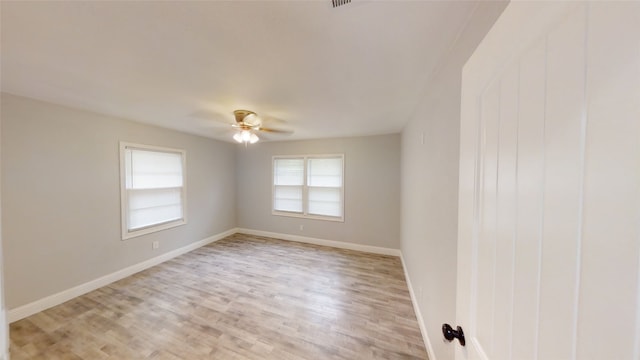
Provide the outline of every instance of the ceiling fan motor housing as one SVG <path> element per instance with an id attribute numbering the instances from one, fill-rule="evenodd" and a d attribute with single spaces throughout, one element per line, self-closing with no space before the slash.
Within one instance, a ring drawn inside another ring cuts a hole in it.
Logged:
<path id="1" fill-rule="evenodd" d="M 256 113 L 252 111 L 248 110 L 235 110 L 234 113 L 235 118 L 236 122 L 240 124 L 242 123 L 246 123 L 245 120 L 248 116 L 256 116 Z"/>

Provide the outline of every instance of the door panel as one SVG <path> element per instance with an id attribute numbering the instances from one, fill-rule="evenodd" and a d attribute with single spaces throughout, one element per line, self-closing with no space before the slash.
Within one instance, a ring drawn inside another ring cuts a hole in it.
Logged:
<path id="1" fill-rule="evenodd" d="M 509 358 L 511 349 L 512 328 L 513 280 L 513 258 L 515 227 L 515 207 L 516 163 L 516 145 L 518 121 L 517 116 L 517 103 L 519 69 L 516 63 L 505 71 L 500 83 L 500 108 L 498 134 L 497 205 L 495 272 L 495 294 L 505 294 L 505 296 L 494 296 L 494 325 L 493 334 L 494 340 L 492 358 Z"/>
<path id="2" fill-rule="evenodd" d="M 498 150 L 497 145 L 497 138 L 498 132 L 500 83 L 495 81 L 482 96 L 482 112 L 484 121 L 481 141 L 482 161 L 482 176 L 480 185 L 482 190 L 480 195 L 482 206 L 480 210 L 480 239 L 477 243 L 477 280 L 473 282 L 489 289 L 493 289 L 495 280 L 495 253 L 496 249 L 495 236 L 496 209 L 497 161 Z M 477 323 L 477 333 L 485 352 L 491 353 L 492 349 L 494 313 L 494 291 L 475 291 L 474 295 L 477 300 L 475 306 L 484 310 L 476 313 L 478 318 Z"/>
<path id="3" fill-rule="evenodd" d="M 587 359 L 591 358 L 640 359 L 640 3 L 513 2 L 509 5 L 464 68 L 463 79 L 460 166 L 457 321 L 465 330 L 468 346 L 455 349 L 457 359 Z"/>
<path id="4" fill-rule="evenodd" d="M 540 279 L 540 312 L 539 331 L 538 358 L 543 359 L 573 359 L 573 345 L 575 341 L 575 311 L 579 261 L 583 154 L 584 100 L 584 44 L 585 8 L 581 6 L 571 12 L 547 38 L 546 82 L 544 148 L 545 164 L 542 245 L 542 265 Z"/>
<path id="5" fill-rule="evenodd" d="M 538 284 L 541 248 L 544 180 L 544 153 L 539 150 L 544 148 L 544 122 L 539 120 L 544 118 L 545 90 L 546 38 L 535 44 L 525 55 L 520 63 L 519 103 L 517 146 L 516 239 L 514 255 L 515 259 L 513 323 L 513 329 L 518 329 L 512 333 L 512 358 L 526 360 L 536 358 L 537 344 L 537 328 L 539 289 Z"/>

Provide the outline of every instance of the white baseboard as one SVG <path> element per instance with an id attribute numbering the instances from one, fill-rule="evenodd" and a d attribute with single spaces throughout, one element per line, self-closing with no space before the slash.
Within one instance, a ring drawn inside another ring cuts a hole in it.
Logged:
<path id="1" fill-rule="evenodd" d="M 158 256 L 117 271 L 74 287 L 46 297 L 8 311 L 8 321 L 11 323 L 65 302 L 79 296 L 154 266 L 171 259 L 206 245 L 238 232 L 238 229 L 236 228 L 220 233 L 171 251 L 162 254 Z"/>
<path id="2" fill-rule="evenodd" d="M 242 228 L 238 228 L 236 232 L 251 235 L 269 237 L 284 240 L 306 243 L 325 246 L 359 251 L 384 255 L 401 256 L 400 250 L 396 249 L 358 244 L 354 243 L 345 242 L 307 237 L 302 236 L 271 232 Z"/>
<path id="3" fill-rule="evenodd" d="M 401 253 L 400 256 L 408 288 L 409 289 L 412 302 L 419 326 L 423 339 L 428 355 L 429 360 L 436 360 L 436 356 L 431 343 L 429 339 L 425 324 L 418 303 L 417 298 L 413 289 L 407 268 L 405 263 L 404 258 Z"/>

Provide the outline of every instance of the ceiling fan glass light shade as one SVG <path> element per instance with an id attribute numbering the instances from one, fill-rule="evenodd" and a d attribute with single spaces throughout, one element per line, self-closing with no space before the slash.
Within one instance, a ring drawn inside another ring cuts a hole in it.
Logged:
<path id="1" fill-rule="evenodd" d="M 256 134 L 249 130 L 241 130 L 243 131 L 236 132 L 233 136 L 233 138 L 236 142 L 241 143 L 245 143 L 245 144 L 249 143 L 253 144 L 259 141 L 259 137 Z"/>
<path id="2" fill-rule="evenodd" d="M 241 133 L 241 138 L 243 142 L 249 142 L 251 138 L 251 132 L 247 130 L 242 130 Z"/>

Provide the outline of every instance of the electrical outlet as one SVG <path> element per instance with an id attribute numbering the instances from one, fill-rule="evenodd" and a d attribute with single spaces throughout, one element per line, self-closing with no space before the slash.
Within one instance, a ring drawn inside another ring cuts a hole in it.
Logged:
<path id="1" fill-rule="evenodd" d="M 299 229 L 300 231 L 304 231 L 304 225 L 299 225 Z"/>
<path id="2" fill-rule="evenodd" d="M 159 241 L 153 241 L 152 244 L 152 249 L 154 249 L 154 250 L 159 248 Z"/>

